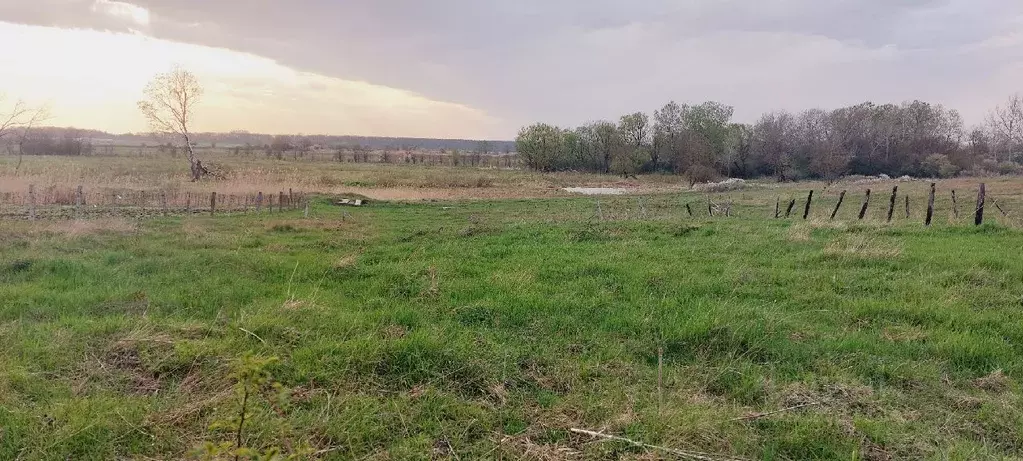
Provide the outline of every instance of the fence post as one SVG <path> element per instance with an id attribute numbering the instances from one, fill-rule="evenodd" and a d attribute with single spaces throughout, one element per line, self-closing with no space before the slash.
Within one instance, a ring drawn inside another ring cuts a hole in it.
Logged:
<path id="1" fill-rule="evenodd" d="M 812 189 L 809 193 L 805 207 L 803 217 L 804 221 L 805 220 L 807 219 L 810 211 L 814 192 Z"/>
<path id="2" fill-rule="evenodd" d="M 279 212 L 283 212 L 284 208 L 285 200 L 284 192 L 280 190 L 279 195 L 278 206 L 278 210 Z"/>
<path id="3" fill-rule="evenodd" d="M 685 206 L 689 217 L 693 217 L 693 213 L 691 208 L 690 203 L 686 203 L 686 205 Z"/>
<path id="4" fill-rule="evenodd" d="M 294 197 L 292 188 L 289 188 L 288 197 L 289 208 L 291 209 L 295 209 L 296 208 L 296 204 L 294 200 Z"/>
<path id="5" fill-rule="evenodd" d="M 908 195 L 907 194 L 904 198 L 905 204 L 905 209 L 906 219 L 910 219 L 910 199 Z"/>
<path id="6" fill-rule="evenodd" d="M 889 224 L 892 220 L 894 211 L 894 208 L 897 197 L 898 186 L 894 186 L 890 200 L 890 204 L 887 216 L 887 221 Z"/>
<path id="7" fill-rule="evenodd" d="M 29 220 L 33 221 L 36 220 L 36 203 L 35 188 L 34 184 L 29 184 Z"/>
<path id="8" fill-rule="evenodd" d="M 780 217 L 780 197 L 776 197 L 776 205 L 774 213 L 774 218 L 777 219 Z"/>
<path id="9" fill-rule="evenodd" d="M 951 192 L 954 218 L 957 222 L 959 219 L 959 212 L 957 202 L 956 194 L 954 188 Z"/>
<path id="10" fill-rule="evenodd" d="M 304 218 L 308 218 L 309 216 L 309 203 L 307 200 L 305 203 L 304 216 Z"/>
<path id="11" fill-rule="evenodd" d="M 845 196 L 847 192 L 846 190 L 842 190 L 840 194 L 838 202 L 831 215 L 830 220 L 834 220 L 838 213 L 841 206 L 842 206 Z"/>
<path id="12" fill-rule="evenodd" d="M 263 203 L 264 197 L 263 198 L 263 194 L 260 190 L 257 195 L 256 200 L 256 210 L 257 212 L 261 211 Z"/>
<path id="13" fill-rule="evenodd" d="M 871 193 L 871 189 L 868 188 L 866 191 L 865 198 L 858 216 L 858 220 L 864 220 L 869 205 Z"/>
<path id="14" fill-rule="evenodd" d="M 190 192 L 186 192 L 186 214 L 191 214 L 191 194 Z"/>
<path id="15" fill-rule="evenodd" d="M 708 208 L 708 215 L 711 217 L 713 217 L 713 212 L 712 203 L 709 197 L 708 198 L 707 202 Z"/>
<path id="16" fill-rule="evenodd" d="M 983 218 L 985 202 L 986 188 L 984 183 L 980 183 L 977 201 L 977 206 L 975 216 L 975 225 L 979 226 L 983 224 Z"/>
<path id="17" fill-rule="evenodd" d="M 934 209 L 934 205 L 936 189 L 936 183 L 931 183 L 926 214 L 925 225 L 929 227 L 931 225 L 933 216 Z"/>
<path id="18" fill-rule="evenodd" d="M 211 193 L 210 204 L 210 215 L 213 216 L 215 212 L 216 202 L 217 195 L 215 191 Z"/>
<path id="19" fill-rule="evenodd" d="M 788 205 L 785 214 L 785 218 L 788 219 L 796 203 L 796 199 L 792 199 Z"/>
<path id="20" fill-rule="evenodd" d="M 161 203 L 163 215 L 166 216 L 168 213 L 168 207 L 166 193 L 165 191 L 161 191 Z"/>
<path id="21" fill-rule="evenodd" d="M 81 215 L 81 208 L 83 201 L 83 186 L 78 184 L 76 191 L 76 197 L 74 214 L 76 219 L 80 219 Z"/>

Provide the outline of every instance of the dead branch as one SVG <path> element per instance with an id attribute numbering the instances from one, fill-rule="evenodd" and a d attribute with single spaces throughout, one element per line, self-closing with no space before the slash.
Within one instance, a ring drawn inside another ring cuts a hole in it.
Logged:
<path id="1" fill-rule="evenodd" d="M 648 449 L 655 450 L 676 455 L 688 459 L 700 461 L 744 461 L 740 458 L 736 458 L 723 455 L 676 449 L 647 444 L 618 436 L 610 435 L 588 430 L 575 428 L 570 428 L 571 432 L 590 436 L 591 437 L 628 443 L 635 446 Z"/>

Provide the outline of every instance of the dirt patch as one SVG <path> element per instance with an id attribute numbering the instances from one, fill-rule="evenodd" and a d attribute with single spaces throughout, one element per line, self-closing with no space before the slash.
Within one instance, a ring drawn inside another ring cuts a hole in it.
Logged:
<path id="1" fill-rule="evenodd" d="M 996 393 L 1002 393 L 1007 391 L 1011 386 L 1011 380 L 1003 371 L 999 369 L 984 377 L 979 378 L 973 381 L 974 386 L 983 390 Z"/>
<path id="2" fill-rule="evenodd" d="M 124 378 L 125 384 L 123 389 L 126 393 L 140 395 L 153 395 L 161 390 L 161 380 L 159 375 L 150 371 L 143 361 L 143 344 L 135 340 L 121 340 L 113 344 L 101 361 L 101 369 L 110 371 L 114 374 Z M 153 339 L 160 342 L 154 344 L 163 344 L 164 338 Z M 168 339 L 166 345 L 174 347 Z"/>

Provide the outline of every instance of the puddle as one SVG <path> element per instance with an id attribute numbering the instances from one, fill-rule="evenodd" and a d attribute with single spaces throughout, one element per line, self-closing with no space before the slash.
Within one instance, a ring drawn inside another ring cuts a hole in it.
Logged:
<path id="1" fill-rule="evenodd" d="M 621 188 L 591 187 L 570 187 L 562 189 L 571 193 L 576 193 L 586 195 L 623 195 L 627 193 L 627 189 Z"/>

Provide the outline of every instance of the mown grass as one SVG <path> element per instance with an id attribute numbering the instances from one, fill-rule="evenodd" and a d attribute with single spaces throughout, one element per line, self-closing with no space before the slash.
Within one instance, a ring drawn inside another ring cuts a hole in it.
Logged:
<path id="1" fill-rule="evenodd" d="M 686 217 L 682 203 L 703 203 L 704 195 L 603 198 L 599 221 L 594 198 L 483 202 L 383 203 L 348 210 L 347 219 L 325 201 L 315 203 L 309 220 L 296 213 L 209 217 L 177 217 L 72 227 L 4 222 L 0 249 L 0 459 L 180 458 L 204 441 L 224 438 L 207 427 L 236 408 L 227 372 L 246 351 L 281 359 L 270 371 L 292 394 L 282 407 L 256 403 L 246 442 L 253 447 L 311 445 L 329 459 L 649 459 L 655 455 L 617 442 L 598 442 L 569 432 L 572 427 L 597 430 L 658 445 L 757 459 L 995 459 L 1023 454 L 1023 349 L 1023 233 L 1006 225 L 952 226 L 945 220 L 930 230 L 903 219 L 890 226 L 870 221 L 770 220 L 763 198 L 734 193 L 735 217 Z M 658 348 L 663 349 L 663 397 L 658 397 Z M 809 406 L 761 417 L 745 417 L 801 405 Z"/>

